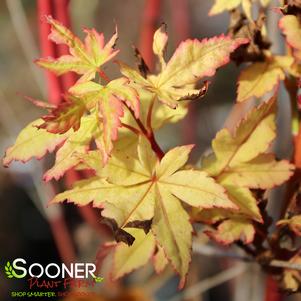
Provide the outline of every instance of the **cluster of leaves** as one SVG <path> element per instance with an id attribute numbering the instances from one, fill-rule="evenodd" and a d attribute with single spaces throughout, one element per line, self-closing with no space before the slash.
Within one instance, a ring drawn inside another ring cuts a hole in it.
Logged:
<path id="1" fill-rule="evenodd" d="M 49 16 L 47 20 L 51 26 L 50 38 L 53 42 L 68 45 L 70 54 L 56 58 L 43 58 L 36 61 L 38 65 L 59 75 L 72 71 L 80 75 L 79 80 L 70 88 L 61 104 L 55 107 L 39 101 L 33 103 L 48 111 L 42 118 L 34 121 L 21 131 L 14 145 L 7 149 L 4 162 L 7 167 L 13 160 L 25 162 L 34 157 L 40 159 L 48 152 L 55 152 L 55 164 L 44 174 L 44 180 L 59 179 L 71 168 L 93 170 L 93 176 L 74 183 L 73 188 L 56 195 L 50 203 L 60 203 L 66 200 L 80 206 L 92 203 L 94 207 L 100 208 L 102 217 L 111 224 L 116 241 L 104 246 L 114 251 L 113 277 L 117 279 L 152 260 L 156 272 L 161 272 L 169 263 L 180 276 L 180 288 L 184 285 L 191 258 L 193 223 L 209 224 L 207 235 L 221 244 L 251 244 L 251 251 L 268 251 L 263 246 L 264 237 L 258 242 L 257 236 L 269 226 L 265 206 L 269 190 L 287 181 L 294 173 L 294 165 L 285 160 L 277 160 L 271 150 L 271 144 L 276 137 L 276 95 L 252 109 L 238 124 L 235 130 L 221 129 L 212 142 L 212 155 L 200 158 L 200 165 L 192 166 L 187 164 L 193 145 L 178 146 L 164 153 L 156 141 L 154 132 L 165 124 L 177 122 L 186 116 L 188 103 L 204 96 L 209 84 L 197 85 L 203 78 L 213 76 L 218 68 L 228 63 L 232 57 L 236 62 L 252 62 L 242 72 L 238 80 L 237 102 L 244 102 L 251 98 L 260 98 L 273 90 L 277 90 L 280 81 L 299 77 L 298 61 L 300 57 L 301 42 L 292 37 L 297 30 L 301 31 L 297 17 L 288 14 L 280 20 L 280 26 L 292 50 L 289 54 L 275 56 L 270 52 L 263 20 L 252 20 L 252 0 L 216 1 L 210 12 L 211 16 L 234 8 L 229 34 L 202 40 L 188 39 L 180 44 L 168 61 L 165 55 L 168 38 L 163 25 L 154 33 L 153 51 L 158 60 L 158 73 L 151 73 L 142 58 L 139 71 L 117 60 L 122 77 L 110 80 L 101 67 L 116 56 L 117 29 L 112 38 L 105 44 L 103 35 L 92 29 L 83 29 L 86 35 L 84 43 L 68 29 Z M 297 235 L 301 233 L 299 216 L 277 222 L 280 227 L 288 227 Z M 266 6 L 269 1 L 261 0 L 261 5 Z M 243 13 L 237 8 L 242 5 Z"/>

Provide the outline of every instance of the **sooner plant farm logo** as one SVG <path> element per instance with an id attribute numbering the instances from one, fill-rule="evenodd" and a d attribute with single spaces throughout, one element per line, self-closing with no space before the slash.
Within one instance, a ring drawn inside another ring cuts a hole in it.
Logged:
<path id="1" fill-rule="evenodd" d="M 11 292 L 11 297 L 45 297 L 46 295 L 52 297 L 65 297 L 69 294 L 68 290 L 72 288 L 85 288 L 93 287 L 98 283 L 102 282 L 104 278 L 95 275 L 96 271 L 96 265 L 93 263 L 72 263 L 68 265 L 64 264 L 51 263 L 44 265 L 37 263 L 28 264 L 24 258 L 17 258 L 11 262 L 7 261 L 4 268 L 7 278 L 12 279 L 18 279 L 27 278 L 29 292 Z M 44 292 L 46 291 L 31 291 L 34 289 L 44 290 L 55 289 L 59 291 Z M 75 292 L 80 295 L 81 295 L 81 292 Z"/>
<path id="2" fill-rule="evenodd" d="M 18 258 L 13 261 L 12 265 L 8 260 L 5 267 L 5 272 L 8 278 L 15 278 L 20 279 L 25 277 L 28 275 L 33 278 L 40 278 L 44 276 L 51 279 L 59 278 L 66 279 L 64 278 L 86 279 L 93 278 L 96 282 L 100 282 L 104 279 L 95 275 L 96 269 L 95 264 L 91 263 L 71 263 L 68 267 L 65 263 L 60 264 L 52 263 L 47 264 L 44 268 L 40 263 L 34 263 L 28 266 L 26 260 L 21 258 Z"/>

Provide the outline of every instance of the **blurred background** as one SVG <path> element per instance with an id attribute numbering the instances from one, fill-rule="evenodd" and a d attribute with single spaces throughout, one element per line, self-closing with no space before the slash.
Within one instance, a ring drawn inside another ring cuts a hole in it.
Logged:
<path id="1" fill-rule="evenodd" d="M 0 5 L 0 121 L 1 153 L 14 142 L 17 134 L 27 124 L 41 115 L 41 111 L 25 100 L 22 95 L 45 100 L 56 101 L 64 88 L 64 83 L 48 78 L 48 86 L 45 74 L 33 64 L 33 60 L 46 53 L 41 22 L 41 14 L 52 13 L 54 17 L 71 26 L 72 30 L 82 38 L 82 27 L 94 27 L 99 31 L 104 32 L 106 38 L 111 36 L 117 23 L 119 34 L 118 46 L 121 50 L 118 58 L 134 67 L 135 61 L 132 45 L 137 45 L 149 66 L 154 66 L 153 58 L 150 52 L 150 35 L 157 26 L 165 21 L 169 35 L 169 42 L 167 56 L 171 55 L 180 41 L 189 37 L 201 39 L 226 32 L 229 19 L 228 13 L 208 18 L 208 12 L 214 1 L 209 0 L 38 0 L 1 0 Z M 28 290 L 28 284 L 23 280 L 7 280 L 3 273 L 3 266 L 6 261 L 19 257 L 25 258 L 29 262 L 47 263 L 74 260 L 80 262 L 88 262 L 101 261 L 102 257 L 99 248 L 107 239 L 109 235 L 106 227 L 99 223 L 99 212 L 90 207 L 76 208 L 71 204 L 46 208 L 47 201 L 51 199 L 54 193 L 67 186 L 75 179 L 73 174 L 58 183 L 43 183 L 41 179 L 44 168 L 54 160 L 50 158 L 40 161 L 33 160 L 26 164 L 13 163 L 9 169 L 0 168 L 0 259 L 1 263 L 0 284 L 0 301 L 12 300 L 9 296 L 12 290 Z M 67 300 L 100 300 L 215 301 L 269 300 L 266 293 L 273 290 L 273 285 L 260 270 L 258 266 L 234 259 L 220 257 L 211 250 L 216 246 L 208 244 L 206 237 L 199 237 L 201 248 L 195 249 L 186 288 L 182 291 L 177 291 L 177 279 L 169 268 L 160 275 L 154 275 L 151 265 L 139 270 L 117 283 L 110 281 L 108 267 L 102 266 L 102 275 L 106 280 L 93 291 L 98 295 L 91 298 L 78 298 L 72 297 Z M 240 68 L 231 63 L 218 71 L 211 83 L 208 94 L 200 101 L 192 103 L 188 116 L 180 124 L 167 126 L 158 133 L 159 142 L 165 150 L 181 143 L 198 143 L 192 156 L 195 161 L 210 148 L 210 142 L 217 131 L 225 124 L 229 126 L 249 107 L 240 107 L 232 117 L 227 119 L 235 100 L 236 79 Z M 285 93 L 279 103 L 282 112 L 279 118 L 280 144 L 275 146 L 279 157 L 288 157 L 290 153 L 289 123 L 284 121 L 289 117 L 289 108 Z M 270 9 L 268 15 L 269 30 L 275 53 L 282 53 L 283 43 L 276 33 L 277 15 Z M 113 77 L 118 75 L 117 66 L 107 67 L 106 72 Z M 284 300 L 301 300 L 297 295 Z M 49 92 L 49 80 L 52 80 L 52 89 L 58 90 Z M 278 206 L 273 206 L 276 215 Z"/>

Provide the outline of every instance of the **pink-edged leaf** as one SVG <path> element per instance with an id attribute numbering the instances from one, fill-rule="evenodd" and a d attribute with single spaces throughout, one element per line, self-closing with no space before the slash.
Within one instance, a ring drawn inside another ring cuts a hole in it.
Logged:
<path id="1" fill-rule="evenodd" d="M 29 160 L 34 157 L 40 159 L 48 152 L 53 152 L 58 145 L 62 144 L 66 140 L 67 136 L 63 135 L 54 134 L 50 133 L 43 129 L 39 129 L 36 127 L 40 126 L 43 121 L 40 118 L 27 126 L 21 131 L 16 140 L 15 144 L 7 149 L 5 156 L 3 160 L 3 165 L 7 166 L 14 160 L 23 162 L 27 162 Z"/>
<path id="2" fill-rule="evenodd" d="M 129 81 L 128 79 L 123 77 L 112 81 L 107 85 L 107 88 L 110 89 L 111 93 L 117 97 L 119 99 L 125 102 L 134 112 L 136 118 L 139 118 L 140 106 L 139 95 L 137 91 L 132 87 L 129 85 Z"/>
<path id="3" fill-rule="evenodd" d="M 103 121 L 103 135 L 98 139 L 96 141 L 99 146 L 101 151 L 102 151 L 104 163 L 106 163 L 113 148 L 113 141 L 117 140 L 118 134 L 118 129 L 121 125 L 120 119 L 123 115 L 123 108 L 122 104 L 118 98 L 111 94 L 109 94 L 105 97 L 99 101 L 99 105 L 100 117 Z"/>
<path id="4" fill-rule="evenodd" d="M 154 252 L 155 246 L 155 238 L 150 230 L 146 235 L 142 229 L 128 228 L 124 228 L 127 232 L 131 234 L 135 239 L 134 243 L 130 246 L 129 246 L 122 242 L 117 245 L 115 250 L 113 271 L 112 273 L 114 279 L 117 279 L 148 263 L 150 259 Z"/>
<path id="5" fill-rule="evenodd" d="M 77 131 L 80 127 L 81 119 L 86 110 L 86 106 L 83 99 L 68 95 L 67 101 L 60 104 L 47 115 L 43 116 L 44 123 L 38 127 L 45 129 L 49 132 L 54 133 L 66 133 L 69 129 L 73 128 L 74 131 Z"/>
<path id="6" fill-rule="evenodd" d="M 248 244 L 252 242 L 254 238 L 255 232 L 254 226 L 253 226 L 252 222 L 247 219 L 243 218 L 233 218 L 228 220 L 224 221 L 218 226 L 217 230 L 209 230 L 205 232 L 208 236 L 215 240 L 219 243 L 224 245 L 228 245 L 236 241 L 241 240 L 244 244 Z"/>
<path id="7" fill-rule="evenodd" d="M 97 121 L 94 115 L 82 117 L 81 125 L 79 130 L 69 133 L 68 138 L 63 145 L 56 154 L 56 158 L 54 166 L 45 173 L 43 177 L 44 180 L 47 181 L 54 179 L 58 180 L 60 178 L 64 175 L 66 171 L 75 166 L 79 163 L 81 159 L 77 154 L 80 153 L 84 153 L 88 151 L 90 143 L 96 130 L 97 126 Z"/>
<path id="8" fill-rule="evenodd" d="M 220 35 L 222 36 L 215 37 L 208 39 L 204 39 L 200 41 L 196 39 L 192 40 L 187 40 L 181 43 L 167 64 L 166 68 L 160 74 L 158 82 L 159 87 L 166 86 L 182 86 L 195 83 L 200 79 L 207 76 L 213 76 L 218 68 L 228 63 L 230 59 L 230 55 L 235 49 L 244 44 L 248 43 L 248 39 L 233 39 L 228 36 Z"/>
<path id="9" fill-rule="evenodd" d="M 281 30 L 286 37 L 286 40 L 289 45 L 295 50 L 294 53 L 297 59 L 301 60 L 301 26 L 300 22 L 296 16 L 292 15 L 287 15 L 283 17 L 282 17 L 279 22 L 279 26 Z"/>
<path id="10" fill-rule="evenodd" d="M 49 39 L 58 44 L 64 44 L 68 46 L 70 55 L 65 55 L 58 58 L 43 58 L 36 61 L 38 65 L 55 73 L 61 75 L 67 72 L 72 71 L 82 75 L 78 82 L 88 81 L 95 77 L 96 72 L 101 72 L 100 67 L 115 56 L 118 52 L 118 50 L 114 50 L 115 44 L 118 37 L 117 30 L 107 44 L 104 44 L 103 34 L 97 33 L 95 29 L 85 29 L 86 37 L 85 44 L 67 28 L 62 24 L 50 16 L 46 16 L 47 21 L 51 26 L 51 32 L 49 36 Z"/>

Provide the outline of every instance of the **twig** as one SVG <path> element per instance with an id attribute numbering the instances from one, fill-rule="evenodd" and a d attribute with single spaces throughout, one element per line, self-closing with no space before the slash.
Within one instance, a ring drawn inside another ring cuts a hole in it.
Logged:
<path id="1" fill-rule="evenodd" d="M 141 32 L 140 37 L 139 45 L 139 49 L 147 65 L 152 68 L 154 64 L 154 58 L 152 50 L 153 35 L 155 31 L 156 26 L 158 22 L 160 11 L 160 0 L 148 0 L 145 2 L 145 6 L 142 18 Z"/>
<path id="2" fill-rule="evenodd" d="M 239 260 L 247 262 L 252 262 L 254 261 L 252 257 L 244 255 L 239 254 L 235 252 L 230 251 L 226 251 L 221 249 L 207 244 L 193 243 L 193 252 L 199 254 L 206 256 L 215 257 L 225 257 Z"/>
<path id="3" fill-rule="evenodd" d="M 153 150 L 157 155 L 160 160 L 163 158 L 164 154 L 164 153 L 158 144 L 156 140 L 153 132 L 152 129 L 147 130 L 140 119 L 138 117 L 137 119 L 134 112 L 128 105 L 127 107 L 140 129 L 142 133 L 149 141 Z"/>
<path id="4" fill-rule="evenodd" d="M 196 243 L 193 243 L 193 252 L 206 256 L 215 257 L 220 257 L 231 258 L 233 259 L 251 263 L 256 261 L 256 259 L 252 257 L 239 254 L 229 251 L 225 251 L 215 247 L 208 245 Z M 269 262 L 265 265 L 267 266 L 280 268 L 296 270 L 301 271 L 301 264 L 275 259 L 274 259 Z"/>
<path id="5" fill-rule="evenodd" d="M 33 60 L 38 57 L 38 51 L 33 37 L 26 18 L 22 4 L 21 0 L 6 0 L 7 7 L 10 15 L 13 26 L 22 49 L 26 58 L 35 81 L 42 95 L 45 96 L 46 94 L 46 90 L 41 71 L 35 67 L 32 63 Z"/>
<path id="6" fill-rule="evenodd" d="M 121 123 L 122 125 L 122 127 L 124 127 L 128 129 L 134 133 L 138 135 L 142 133 L 137 129 L 134 127 L 132 127 L 132 126 L 125 123 Z"/>
<path id="7" fill-rule="evenodd" d="M 201 294 L 212 288 L 217 286 L 232 279 L 237 277 L 245 272 L 247 268 L 247 266 L 243 264 L 239 264 L 239 265 L 233 267 L 219 273 L 211 277 L 209 277 L 184 290 L 182 293 L 178 294 L 167 301 L 179 301 L 185 299 L 192 298 Z"/>

